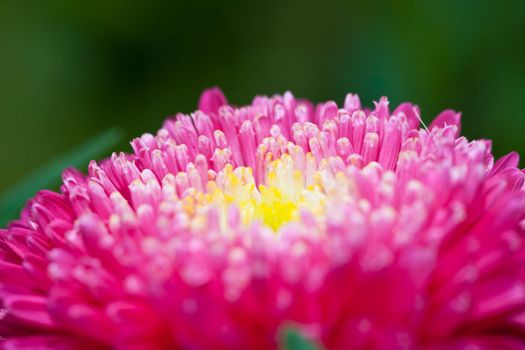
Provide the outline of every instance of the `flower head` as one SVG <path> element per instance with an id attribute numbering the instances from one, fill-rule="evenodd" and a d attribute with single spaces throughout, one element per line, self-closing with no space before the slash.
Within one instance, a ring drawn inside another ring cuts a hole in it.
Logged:
<path id="1" fill-rule="evenodd" d="M 4 349 L 267 349 L 276 348 L 279 329 L 290 322 L 328 349 L 525 349 L 525 248 L 523 244 L 525 204 L 524 173 L 518 169 L 518 156 L 514 152 L 494 162 L 488 140 L 469 141 L 459 136 L 460 114 L 447 109 L 426 128 L 421 128 L 419 107 L 405 102 L 390 113 L 388 100 L 382 97 L 373 110 L 362 108 L 358 97 L 349 93 L 342 108 L 330 101 L 316 106 L 287 92 L 282 96 L 256 97 L 250 106 L 232 107 L 219 89 L 205 90 L 196 113 L 169 118 L 156 135 L 146 134 L 132 141 L 133 154 L 117 154 L 99 163 L 92 161 L 87 177 L 73 169 L 64 171 L 61 193 L 43 191 L 30 201 L 18 220 L 0 232 L 0 329 Z"/>

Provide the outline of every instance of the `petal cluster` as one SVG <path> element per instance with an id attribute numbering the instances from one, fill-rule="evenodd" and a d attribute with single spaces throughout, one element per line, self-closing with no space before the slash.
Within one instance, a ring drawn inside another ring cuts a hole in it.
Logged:
<path id="1" fill-rule="evenodd" d="M 494 162 L 490 140 L 470 141 L 460 135 L 460 115 L 450 109 L 443 112 L 427 127 L 420 128 L 420 108 L 404 102 L 391 113 L 387 99 L 382 97 L 373 109 L 362 108 L 358 96 L 348 94 L 342 107 L 331 101 L 315 105 L 288 93 L 271 97 L 257 96 L 249 106 L 233 107 L 218 89 L 205 90 L 196 113 L 169 118 L 155 135 L 146 134 L 132 141 L 133 154 L 118 153 L 100 162 L 91 162 L 86 176 L 73 169 L 64 171 L 61 193 L 42 191 L 26 206 L 19 219 L 0 232 L 0 349 L 277 349 L 280 329 L 291 324 L 316 343 L 328 349 L 525 349 L 525 248 L 523 244 L 525 209 L 524 172 L 518 168 L 518 156 L 514 152 Z"/>

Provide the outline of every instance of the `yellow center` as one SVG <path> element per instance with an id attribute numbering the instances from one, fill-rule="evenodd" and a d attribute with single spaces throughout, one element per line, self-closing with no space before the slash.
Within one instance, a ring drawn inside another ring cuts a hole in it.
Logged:
<path id="1" fill-rule="evenodd" d="M 183 200 L 183 205 L 187 213 L 193 216 L 199 209 L 209 206 L 214 206 L 220 209 L 221 221 L 225 222 L 228 208 L 233 205 L 238 208 L 242 224 L 247 226 L 254 222 L 259 222 L 276 231 L 286 223 L 298 220 L 302 208 L 319 216 L 323 215 L 325 196 L 320 185 L 311 185 L 307 186 L 305 176 L 299 171 L 293 169 L 293 163 L 290 156 L 285 155 L 280 159 L 270 162 L 265 178 L 265 184 L 257 186 L 251 168 L 243 167 L 234 168 L 228 164 L 217 176 L 216 180 L 208 182 L 206 193 L 195 192 L 186 196 Z"/>
<path id="2" fill-rule="evenodd" d="M 249 203 L 245 203 L 241 208 L 243 212 L 247 212 L 252 213 L 253 219 L 259 220 L 275 231 L 281 226 L 297 217 L 299 203 L 291 200 L 283 191 L 276 187 L 270 187 L 260 186 L 260 191 L 261 197 L 259 201 L 252 199 Z M 250 221 L 248 214 L 246 218 L 242 218 L 246 221 Z"/>

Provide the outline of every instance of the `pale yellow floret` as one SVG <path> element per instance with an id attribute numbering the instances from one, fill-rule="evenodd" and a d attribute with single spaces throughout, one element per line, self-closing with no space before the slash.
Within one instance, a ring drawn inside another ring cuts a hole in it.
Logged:
<path id="1" fill-rule="evenodd" d="M 226 223 L 229 207 L 234 205 L 239 209 L 240 220 L 243 225 L 248 226 L 255 222 L 259 222 L 275 231 L 287 223 L 298 220 L 302 209 L 307 210 L 320 218 L 324 215 L 325 195 L 323 191 L 322 180 L 319 174 L 314 174 L 312 183 L 307 186 L 307 176 L 294 168 L 292 157 L 284 154 L 281 158 L 270 162 L 266 172 L 264 184 L 257 186 L 251 168 L 243 167 L 234 168 L 227 164 L 214 181 L 208 182 L 205 192 L 192 191 L 187 194 L 182 200 L 182 205 L 186 213 L 195 220 L 200 221 L 197 215 L 202 208 L 213 206 L 219 209 L 222 224 Z"/>

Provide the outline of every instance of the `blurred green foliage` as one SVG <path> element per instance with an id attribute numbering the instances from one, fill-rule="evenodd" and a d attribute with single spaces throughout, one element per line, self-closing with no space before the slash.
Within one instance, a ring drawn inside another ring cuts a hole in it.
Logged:
<path id="1" fill-rule="evenodd" d="M 110 150 L 122 140 L 122 132 L 116 128 L 112 128 L 96 136 L 91 138 L 83 144 L 59 156 L 55 157 L 44 165 L 26 175 L 7 190 L 0 197 L 0 227 L 5 227 L 9 221 L 14 220 L 28 199 L 41 189 L 57 187 L 63 170 L 69 167 L 83 168 L 94 157 L 98 156 Z"/>
<path id="2" fill-rule="evenodd" d="M 317 349 L 316 345 L 315 345 L 301 335 L 298 330 L 291 327 L 287 327 L 282 330 L 281 338 L 281 344 L 280 348 L 283 350 L 315 350 Z"/>
<path id="3" fill-rule="evenodd" d="M 405 100 L 419 104 L 427 123 L 442 109 L 451 108 L 463 111 L 464 134 L 471 138 L 489 138 L 494 140 L 495 154 L 501 155 L 515 149 L 525 155 L 525 120 L 522 111 L 525 106 L 525 1 L 376 1 L 267 1 L 263 2 L 202 0 L 178 2 L 146 1 L 43 1 L 1 0 L 0 5 L 0 152 L 1 157 L 0 192 L 4 192 L 19 179 L 48 161 L 112 126 L 122 127 L 128 139 L 141 133 L 155 131 L 166 116 L 179 111 L 189 112 L 195 109 L 200 91 L 206 87 L 219 84 L 233 104 L 248 103 L 255 94 L 270 94 L 292 90 L 295 95 L 318 101 L 332 99 L 341 102 L 346 92 L 358 92 L 366 105 L 383 95 L 389 96 L 394 106 Z M 116 150 L 130 150 L 124 142 Z"/>

